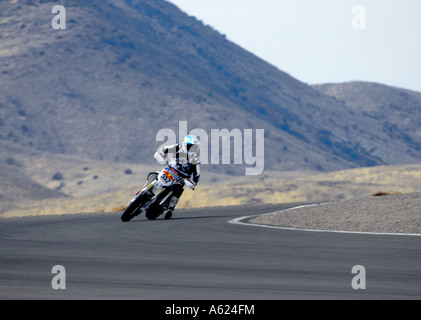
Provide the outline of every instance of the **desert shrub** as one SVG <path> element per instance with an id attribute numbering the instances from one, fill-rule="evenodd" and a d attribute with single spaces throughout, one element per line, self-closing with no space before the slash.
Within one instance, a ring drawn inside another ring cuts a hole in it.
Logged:
<path id="1" fill-rule="evenodd" d="M 63 174 L 59 172 L 55 173 L 52 177 L 52 180 L 63 180 Z"/>
<path id="2" fill-rule="evenodd" d="M 374 193 L 372 196 L 376 197 L 383 196 L 391 195 L 402 194 L 401 192 L 386 192 L 381 191 Z"/>

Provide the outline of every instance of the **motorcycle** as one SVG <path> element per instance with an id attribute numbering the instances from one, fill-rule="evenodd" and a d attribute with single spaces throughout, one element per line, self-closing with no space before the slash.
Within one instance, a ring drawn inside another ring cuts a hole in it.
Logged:
<path id="1" fill-rule="evenodd" d="M 148 220 L 155 220 L 168 208 L 169 202 L 173 193 L 173 188 L 176 183 L 186 185 L 194 191 L 196 184 L 187 177 L 180 171 L 173 167 L 168 165 L 160 171 L 153 172 L 149 173 L 145 184 L 142 190 L 137 193 L 128 206 L 121 217 L 122 222 L 127 222 L 144 212 Z"/>

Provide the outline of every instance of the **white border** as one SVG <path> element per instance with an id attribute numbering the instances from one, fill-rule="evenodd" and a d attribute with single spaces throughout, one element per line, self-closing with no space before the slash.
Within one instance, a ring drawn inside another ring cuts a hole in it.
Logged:
<path id="1" fill-rule="evenodd" d="M 268 228 L 273 229 L 290 230 L 295 231 L 314 232 L 333 233 L 355 234 L 372 235 L 379 235 L 400 236 L 416 236 L 420 238 L 421 234 L 399 233 L 391 233 L 369 232 L 352 231 L 330 230 L 304 229 L 298 228 L 281 227 L 277 226 L 258 224 L 242 222 L 240 221 L 249 218 L 273 214 L 276 212 L 272 212 L 274 213 L 269 213 L 260 215 L 256 215 L 244 216 L 227 221 L 232 224 L 249 226 L 256 227 Z M 283 210 L 277 212 L 281 212 L 293 210 L 302 208 L 318 206 L 325 204 L 315 204 L 299 206 Z"/>

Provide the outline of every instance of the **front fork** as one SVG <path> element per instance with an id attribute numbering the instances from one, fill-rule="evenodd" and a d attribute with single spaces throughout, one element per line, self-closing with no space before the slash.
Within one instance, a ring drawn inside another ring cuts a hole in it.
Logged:
<path id="1" fill-rule="evenodd" d="M 143 206 L 138 214 L 142 213 L 141 212 L 146 210 L 154 203 L 164 190 L 163 186 L 160 188 L 155 186 L 154 183 L 156 181 L 154 181 L 137 193 L 136 197 L 132 200 L 132 202 L 136 200 L 137 198 L 147 195 L 149 199 L 147 201 Z"/>
<path id="2" fill-rule="evenodd" d="M 174 182 L 172 183 L 169 181 L 166 183 L 161 182 L 159 178 L 163 173 L 163 171 L 161 171 L 155 179 L 145 186 L 142 190 L 137 193 L 137 195 L 141 193 L 147 193 L 150 197 L 150 198 L 147 204 L 143 209 L 144 210 L 148 209 L 157 199 L 166 189 L 166 187 L 170 187 Z M 168 192 L 169 193 L 162 198 L 164 199 L 160 199 L 160 203 L 158 204 L 162 205 L 168 198 L 172 193 Z"/>

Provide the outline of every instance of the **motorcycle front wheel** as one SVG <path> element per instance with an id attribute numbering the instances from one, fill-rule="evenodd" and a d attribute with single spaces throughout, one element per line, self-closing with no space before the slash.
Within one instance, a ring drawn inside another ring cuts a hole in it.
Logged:
<path id="1" fill-rule="evenodd" d="M 149 200 L 147 194 L 143 193 L 144 194 L 139 194 L 129 205 L 124 212 L 121 217 L 122 222 L 127 222 L 134 218 L 134 217 L 138 215 L 139 209 Z"/>

